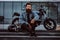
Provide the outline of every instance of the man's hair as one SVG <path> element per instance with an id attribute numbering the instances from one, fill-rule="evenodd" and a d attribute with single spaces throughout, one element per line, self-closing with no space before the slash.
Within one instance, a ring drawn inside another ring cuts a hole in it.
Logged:
<path id="1" fill-rule="evenodd" d="M 31 5 L 31 3 L 26 3 L 26 7 L 28 5 Z"/>

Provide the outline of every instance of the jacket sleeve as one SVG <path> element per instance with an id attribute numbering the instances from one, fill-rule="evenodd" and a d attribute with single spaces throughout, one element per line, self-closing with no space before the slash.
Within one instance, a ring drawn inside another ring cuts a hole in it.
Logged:
<path id="1" fill-rule="evenodd" d="M 19 19 L 20 17 L 19 22 L 20 24 L 24 24 L 22 23 L 28 24 L 28 22 L 24 21 L 23 14 L 24 13 L 20 14 L 20 15 Z"/>
<path id="2" fill-rule="evenodd" d="M 38 16 L 37 12 L 34 12 L 34 20 L 38 21 L 39 20 L 39 16 Z"/>

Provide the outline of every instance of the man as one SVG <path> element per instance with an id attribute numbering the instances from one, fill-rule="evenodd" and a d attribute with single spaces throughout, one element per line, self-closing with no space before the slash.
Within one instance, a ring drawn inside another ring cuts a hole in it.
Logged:
<path id="1" fill-rule="evenodd" d="M 36 24 L 35 26 L 37 19 L 38 21 L 39 17 L 36 13 L 37 12 L 33 12 L 32 9 L 32 5 L 29 3 L 27 3 L 26 6 L 26 11 L 20 14 L 20 20 L 19 20 L 21 24 L 21 27 L 24 29 L 22 30 L 27 29 L 27 31 L 29 31 L 32 37 L 33 33 L 35 36 L 35 30 Z"/>

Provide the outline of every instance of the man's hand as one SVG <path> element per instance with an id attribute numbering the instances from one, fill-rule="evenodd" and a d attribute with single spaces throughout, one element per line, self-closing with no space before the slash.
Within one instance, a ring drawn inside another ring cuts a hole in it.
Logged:
<path id="1" fill-rule="evenodd" d="M 35 22 L 34 18 L 33 20 L 32 18 L 31 23 L 34 24 Z"/>

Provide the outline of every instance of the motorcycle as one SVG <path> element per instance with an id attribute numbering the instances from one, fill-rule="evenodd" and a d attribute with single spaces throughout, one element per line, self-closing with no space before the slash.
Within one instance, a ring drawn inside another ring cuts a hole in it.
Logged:
<path id="1" fill-rule="evenodd" d="M 56 28 L 56 22 L 52 19 L 47 17 L 43 20 L 45 21 L 41 20 L 36 22 L 36 24 L 37 26 L 41 24 L 42 21 L 45 28 L 46 29 L 50 31 L 57 29 Z M 13 23 L 17 20 L 18 22 L 19 19 L 20 18 L 15 18 L 12 23 L 13 24 L 9 25 L 8 30 L 11 31 L 21 31 L 22 29 L 21 30 L 21 25 L 18 23 L 17 24 Z M 41 14 L 37 14 L 40 15 L 40 16 L 42 19 L 42 15 Z M 40 9 L 40 11 L 41 11 L 41 10 Z"/>
<path id="2" fill-rule="evenodd" d="M 43 22 L 43 26 L 46 27 L 44 28 L 50 31 L 57 29 L 56 28 L 56 22 L 52 19 L 48 17 L 47 17 L 46 13 L 47 12 L 42 9 L 39 10 L 40 14 L 38 14 L 40 17 L 40 19 L 42 18 L 43 19 L 44 16 L 44 20 L 41 20 L 40 21 L 40 23 L 37 23 L 40 25 L 41 22 Z"/>

